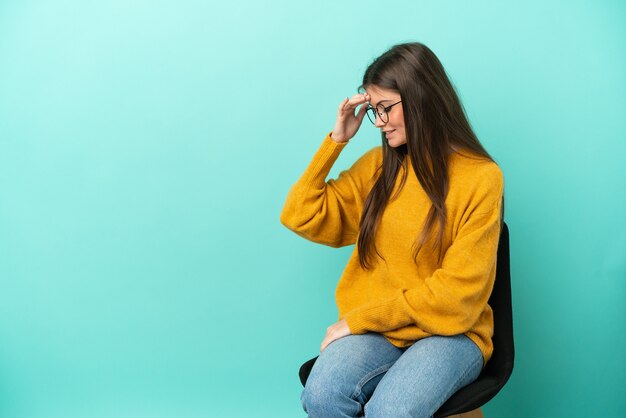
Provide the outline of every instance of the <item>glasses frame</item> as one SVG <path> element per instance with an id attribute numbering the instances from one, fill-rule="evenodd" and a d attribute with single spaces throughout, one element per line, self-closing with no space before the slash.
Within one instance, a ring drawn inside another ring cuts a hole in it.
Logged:
<path id="1" fill-rule="evenodd" d="M 375 107 L 368 105 L 366 113 L 367 113 L 368 118 L 374 126 L 376 122 L 376 113 L 383 123 L 388 123 L 389 119 L 388 113 L 392 108 L 394 106 L 402 102 L 401 100 L 388 106 L 386 106 L 379 104 Z"/>

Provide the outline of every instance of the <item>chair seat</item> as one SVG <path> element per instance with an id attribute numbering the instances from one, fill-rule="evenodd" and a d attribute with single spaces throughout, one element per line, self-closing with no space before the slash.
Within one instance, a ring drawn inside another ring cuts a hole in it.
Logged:
<path id="1" fill-rule="evenodd" d="M 462 388 L 446 401 L 434 415 L 435 418 L 441 418 L 456 414 L 473 410 L 478 408 L 491 400 L 504 384 L 500 378 L 493 376 L 484 376 L 480 375 L 478 379 L 466 387 Z"/>

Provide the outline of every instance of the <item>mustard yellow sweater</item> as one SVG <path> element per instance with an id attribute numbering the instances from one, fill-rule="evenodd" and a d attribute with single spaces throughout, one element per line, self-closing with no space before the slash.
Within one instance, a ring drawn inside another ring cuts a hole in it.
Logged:
<path id="1" fill-rule="evenodd" d="M 409 164 L 407 180 L 399 195 L 389 202 L 382 215 L 375 240 L 377 248 L 385 260 L 379 258 L 370 270 L 361 269 L 356 245 L 337 287 L 336 298 L 340 318 L 345 319 L 353 335 L 371 332 L 382 333 L 394 346 L 405 347 L 427 336 L 465 334 L 478 345 L 486 364 L 492 353 L 493 313 L 487 302 L 494 284 L 503 184 L 503 175 L 495 163 L 463 153 L 455 153 L 449 157 L 449 191 L 446 199 L 447 219 L 443 237 L 444 259 L 439 263 L 436 251 L 429 251 L 433 242 L 428 241 L 414 263 L 413 253 L 415 241 L 423 225 L 431 204 Z M 378 169 L 382 164 L 382 147 L 376 147 L 364 154 L 351 168 L 340 173 L 337 179 L 325 180 L 345 144 L 336 144 L 328 134 L 305 172 L 289 191 L 281 216 L 281 223 L 303 237 L 315 242 L 335 247 L 356 244 L 360 220 L 365 200 L 375 181 Z M 401 177 L 400 173 L 395 184 L 398 189 Z"/>

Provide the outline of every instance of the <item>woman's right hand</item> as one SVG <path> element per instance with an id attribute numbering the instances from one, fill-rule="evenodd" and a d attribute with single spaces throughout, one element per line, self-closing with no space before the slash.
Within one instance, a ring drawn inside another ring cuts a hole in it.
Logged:
<path id="1" fill-rule="evenodd" d="M 352 98 L 347 98 L 342 101 L 339 106 L 335 126 L 330 137 L 337 143 L 344 143 L 349 141 L 357 132 L 365 116 L 368 106 L 367 102 L 371 99 L 367 93 L 354 95 Z M 355 110 L 359 105 L 361 106 L 358 112 L 355 115 Z"/>

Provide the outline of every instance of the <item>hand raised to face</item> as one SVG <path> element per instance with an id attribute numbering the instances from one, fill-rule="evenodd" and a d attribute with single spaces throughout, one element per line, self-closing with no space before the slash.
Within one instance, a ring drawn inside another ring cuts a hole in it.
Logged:
<path id="1" fill-rule="evenodd" d="M 331 136 L 334 141 L 340 143 L 344 143 L 350 140 L 356 133 L 360 127 L 368 107 L 369 95 L 366 93 L 352 96 L 352 98 L 346 98 L 339 104 L 336 122 L 333 130 Z M 360 106 L 357 112 L 356 110 Z"/>

